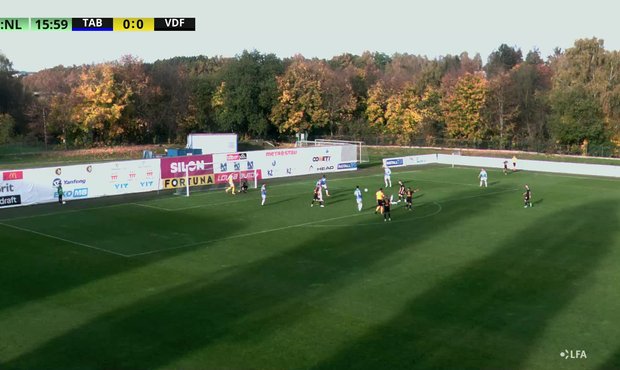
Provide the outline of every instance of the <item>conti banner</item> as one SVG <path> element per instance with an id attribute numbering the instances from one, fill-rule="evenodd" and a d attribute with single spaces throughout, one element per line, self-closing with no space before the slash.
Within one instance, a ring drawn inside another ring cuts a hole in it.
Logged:
<path id="1" fill-rule="evenodd" d="M 191 176 L 187 178 L 178 178 L 162 179 L 163 188 L 167 189 L 184 188 L 186 187 L 186 181 L 189 181 L 189 187 L 195 186 L 214 185 L 214 175 L 211 174 L 209 175 Z"/>

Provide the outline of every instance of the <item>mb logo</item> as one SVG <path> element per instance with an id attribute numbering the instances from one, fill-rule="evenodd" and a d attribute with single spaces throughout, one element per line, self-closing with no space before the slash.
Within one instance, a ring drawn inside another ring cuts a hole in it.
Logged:
<path id="1" fill-rule="evenodd" d="M 227 170 L 227 163 L 221 163 L 220 166 L 220 171 L 222 172 L 226 172 Z"/>

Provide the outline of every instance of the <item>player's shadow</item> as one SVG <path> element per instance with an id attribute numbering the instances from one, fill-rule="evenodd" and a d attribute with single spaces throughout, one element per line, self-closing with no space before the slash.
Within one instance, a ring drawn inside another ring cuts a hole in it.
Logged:
<path id="1" fill-rule="evenodd" d="M 521 368 L 531 352 L 537 352 L 537 341 L 545 334 L 547 325 L 593 280 L 592 274 L 613 243 L 616 234 L 607 229 L 608 224 L 601 225 L 600 218 L 607 219 L 611 224 L 618 222 L 618 206 L 603 201 L 589 205 L 587 217 L 583 217 L 584 207 L 580 204 L 570 209 L 557 212 L 522 230 L 518 230 L 490 255 L 465 267 L 423 294 L 412 299 L 401 312 L 356 340 L 350 342 L 349 346 L 319 365 L 314 369 L 470 369 L 479 368 L 484 369 Z M 554 359 L 538 367 L 544 368 L 559 368 L 563 359 L 556 352 L 548 354 Z M 617 365 L 617 354 L 608 364 Z M 550 238 L 549 230 L 559 231 Z M 457 239 L 453 247 L 459 248 Z M 566 245 L 572 246 L 567 253 Z"/>
<path id="2" fill-rule="evenodd" d="M 489 182 L 488 185 L 490 186 L 495 185 L 499 183 L 499 181 L 491 181 L 493 182 Z"/>
<path id="3" fill-rule="evenodd" d="M 532 202 L 533 205 L 539 205 L 543 203 L 544 199 L 545 198 L 540 198 L 538 199 L 537 199 L 533 201 Z"/>

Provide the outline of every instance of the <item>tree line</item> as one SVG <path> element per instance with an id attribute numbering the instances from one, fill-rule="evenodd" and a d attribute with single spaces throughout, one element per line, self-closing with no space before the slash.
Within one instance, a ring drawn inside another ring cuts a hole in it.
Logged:
<path id="1" fill-rule="evenodd" d="M 434 59 L 416 55 L 365 52 L 361 55 L 344 54 L 328 59 L 310 59 L 299 56 L 283 59 L 256 51 L 245 51 L 234 58 L 212 57 L 180 57 L 148 63 L 129 55 L 113 62 L 69 67 L 60 66 L 24 76 L 16 75 L 9 60 L 0 55 L 0 143 L 16 136 L 67 147 L 84 147 L 102 145 L 182 142 L 188 132 L 235 132 L 242 137 L 282 140 L 302 131 L 314 136 L 348 137 L 353 139 L 386 138 L 397 144 L 423 143 L 430 145 L 447 140 L 475 143 L 491 143 L 497 148 L 513 147 L 518 143 L 551 145 L 579 152 L 589 145 L 620 145 L 620 53 L 606 50 L 602 39 L 578 39 L 570 49 L 558 50 L 544 59 L 536 49 L 523 54 L 521 49 L 502 44 L 484 62 L 479 55 L 448 55 Z"/>

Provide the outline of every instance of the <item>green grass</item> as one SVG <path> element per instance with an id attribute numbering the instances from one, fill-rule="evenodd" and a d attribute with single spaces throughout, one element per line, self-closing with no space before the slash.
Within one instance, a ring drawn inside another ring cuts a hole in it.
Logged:
<path id="1" fill-rule="evenodd" d="M 395 171 L 394 177 L 421 189 L 414 201 L 413 213 L 396 206 L 388 223 L 373 213 L 372 194 L 383 180 L 378 168 L 328 176 L 332 195 L 325 208 L 309 207 L 314 178 L 287 179 L 269 183 L 268 205 L 261 207 L 257 190 L 233 197 L 221 191 L 197 193 L 188 198 L 162 194 L 77 201 L 63 206 L 52 204 L 0 211 L 0 369 L 563 369 L 620 369 L 620 289 L 620 182 L 608 179 L 521 172 L 505 176 L 499 171 L 489 171 L 490 188 L 477 187 L 477 169 L 429 166 Z M 358 214 L 352 193 L 356 184 L 370 189 L 365 195 L 365 210 Z M 534 208 L 523 209 L 521 193 L 525 182 L 533 188 Z M 587 359 L 565 360 L 559 354 L 565 350 L 586 350 Z"/>

